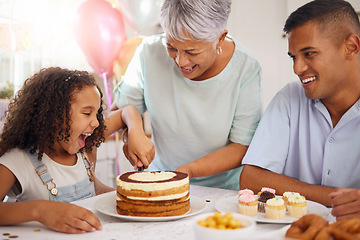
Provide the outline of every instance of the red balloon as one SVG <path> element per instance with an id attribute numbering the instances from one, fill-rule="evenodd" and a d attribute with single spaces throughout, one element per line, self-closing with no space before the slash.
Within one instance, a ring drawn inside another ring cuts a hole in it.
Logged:
<path id="1" fill-rule="evenodd" d="M 85 55 L 88 62 L 95 72 L 100 75 L 104 73 L 111 73 L 113 64 L 120 51 L 122 46 L 126 39 L 125 26 L 122 14 L 117 9 L 112 7 L 112 4 L 104 0 L 87 0 L 79 6 L 75 15 L 74 28 L 77 41 Z"/>

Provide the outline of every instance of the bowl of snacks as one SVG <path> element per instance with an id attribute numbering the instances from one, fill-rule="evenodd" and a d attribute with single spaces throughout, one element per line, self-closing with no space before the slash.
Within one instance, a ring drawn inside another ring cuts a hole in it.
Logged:
<path id="1" fill-rule="evenodd" d="M 200 239 L 213 240 L 218 239 L 225 240 L 247 239 L 251 238 L 250 232 L 254 230 L 256 223 L 253 219 L 239 214 L 233 213 L 224 213 L 216 212 L 214 213 L 209 213 L 200 215 L 195 218 L 194 230 L 196 239 Z"/>

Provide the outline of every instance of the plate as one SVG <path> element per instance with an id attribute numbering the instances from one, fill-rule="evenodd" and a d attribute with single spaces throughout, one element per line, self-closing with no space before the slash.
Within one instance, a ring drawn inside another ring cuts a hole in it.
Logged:
<path id="1" fill-rule="evenodd" d="M 232 212 L 239 213 L 238 208 L 237 201 L 238 203 L 238 197 L 237 195 L 232 197 L 226 198 L 220 200 L 215 203 L 215 207 L 218 211 L 223 212 Z M 310 213 L 314 213 L 319 215 L 325 218 L 328 216 L 330 210 L 325 207 L 324 205 L 308 200 L 306 200 L 307 204 L 307 212 Z M 287 214 L 284 219 L 280 220 L 270 219 L 265 218 L 265 213 L 262 213 L 258 212 L 256 216 L 252 217 L 253 218 L 258 222 L 269 223 L 279 223 L 284 224 L 291 223 L 296 220 L 299 218 L 290 217 Z"/>
<path id="2" fill-rule="evenodd" d="M 276 237 L 275 239 L 278 240 L 290 240 L 294 238 L 286 238 L 285 236 L 288 229 L 289 229 L 291 225 L 287 225 L 283 227 L 277 232 Z"/>
<path id="3" fill-rule="evenodd" d="M 190 196 L 190 211 L 185 214 L 177 216 L 155 217 L 143 217 L 133 216 L 121 215 L 117 213 L 116 208 L 116 194 L 111 194 L 113 195 L 108 195 L 103 197 L 99 199 L 95 202 L 95 209 L 100 212 L 106 215 L 115 217 L 119 218 L 123 220 L 136 221 L 170 221 L 192 216 L 197 214 L 204 210 L 206 206 L 206 200 L 196 196 Z"/>

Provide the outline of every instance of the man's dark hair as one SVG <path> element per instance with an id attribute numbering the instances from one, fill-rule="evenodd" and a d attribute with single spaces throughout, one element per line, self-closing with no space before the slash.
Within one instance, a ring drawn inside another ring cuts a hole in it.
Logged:
<path id="1" fill-rule="evenodd" d="M 343 0 L 315 0 L 308 3 L 299 8 L 290 15 L 287 20 L 283 29 L 285 33 L 290 33 L 292 30 L 309 22 L 313 22 L 318 24 L 318 29 L 321 33 L 325 33 L 327 37 L 333 40 L 335 44 L 340 44 L 345 39 L 352 34 L 360 35 L 360 25 L 358 16 L 351 4 Z"/>

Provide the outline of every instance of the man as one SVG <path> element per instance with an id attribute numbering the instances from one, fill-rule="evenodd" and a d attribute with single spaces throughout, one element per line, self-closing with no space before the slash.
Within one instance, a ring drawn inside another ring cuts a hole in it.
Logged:
<path id="1" fill-rule="evenodd" d="M 265 113 L 260 123 L 247 153 L 243 161 L 245 165 L 240 178 L 240 189 L 249 188 L 258 192 L 262 187 L 273 187 L 279 195 L 286 191 L 295 191 L 300 193 L 308 199 L 333 207 L 333 215 L 339 219 L 347 217 L 360 216 L 360 143 L 360 62 L 359 58 L 360 44 L 360 25 L 358 17 L 352 6 L 348 2 L 340 0 L 316 0 L 302 6 L 290 15 L 285 24 L 284 31 L 288 34 L 289 54 L 293 61 L 294 72 L 299 76 L 300 81 L 292 82 L 287 85 L 275 96 Z"/>

